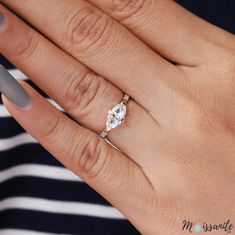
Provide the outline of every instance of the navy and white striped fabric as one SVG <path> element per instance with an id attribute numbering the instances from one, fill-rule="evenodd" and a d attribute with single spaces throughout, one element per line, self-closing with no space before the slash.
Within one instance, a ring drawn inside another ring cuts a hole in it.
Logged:
<path id="1" fill-rule="evenodd" d="M 123 216 L 119 211 L 114 208 L 98 194 L 87 185 L 78 177 L 62 166 L 59 162 L 37 143 L 37 141 L 24 131 L 10 115 L 0 102 L 0 235 L 40 235 L 63 234 L 98 235 L 132 235 L 139 234 L 136 230 Z M 234 33 L 235 33 L 235 0 L 205 0 L 201 1 L 195 0 L 177 0 L 186 7 L 202 17 Z M 17 70 L 6 60 L 0 54 L 0 62 L 18 79 L 27 79 L 21 72 Z M 30 81 L 26 80 L 35 88 L 46 97 L 47 96 Z"/>

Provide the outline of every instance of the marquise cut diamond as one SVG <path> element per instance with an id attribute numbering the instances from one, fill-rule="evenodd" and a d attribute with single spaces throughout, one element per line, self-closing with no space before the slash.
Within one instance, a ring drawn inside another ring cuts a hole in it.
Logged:
<path id="1" fill-rule="evenodd" d="M 126 105 L 122 102 L 113 107 L 109 112 L 107 117 L 106 126 L 106 130 L 109 131 L 115 128 L 123 122 L 125 118 L 126 114 Z"/>
<path id="2" fill-rule="evenodd" d="M 130 98 L 127 94 L 125 94 L 121 102 L 113 106 L 109 112 L 108 110 L 108 114 L 106 120 L 106 126 L 104 130 L 100 133 L 99 134 L 102 138 L 106 138 L 106 135 L 107 137 L 109 131 L 117 127 L 122 124 L 125 120 L 126 112 L 127 114 L 127 109 L 126 104 Z"/>

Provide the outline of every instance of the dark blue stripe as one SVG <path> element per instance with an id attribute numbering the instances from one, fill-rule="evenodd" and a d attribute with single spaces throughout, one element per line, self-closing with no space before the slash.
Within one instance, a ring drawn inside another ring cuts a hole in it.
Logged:
<path id="1" fill-rule="evenodd" d="M 8 138 L 25 132 L 25 131 L 16 121 L 13 117 L 8 117 L 4 118 L 0 118 L 0 139 Z"/>
<path id="2" fill-rule="evenodd" d="M 29 163 L 36 164 L 50 165 L 57 166 L 62 166 L 62 164 L 40 145 L 38 144 L 25 144 L 6 151 L 0 151 L 0 162 L 1 160 L 0 166 L 0 170 L 2 170 L 16 165 Z"/>
<path id="3" fill-rule="evenodd" d="M 32 177 L 16 177 L 6 181 L 0 184 L 0 200 L 10 197 L 24 196 L 44 198 L 51 200 L 69 201 L 84 202 L 100 204 L 105 205 L 110 205 L 106 200 L 85 183 L 81 182 L 75 182 L 59 180 L 55 180 L 43 178 Z"/>
<path id="4" fill-rule="evenodd" d="M 14 68 L 14 65 L 9 62 L 1 53 L 0 56 L 0 64 L 2 64 L 5 68 L 9 69 Z"/>
<path id="5" fill-rule="evenodd" d="M 64 214 L 57 214 L 41 212 L 24 210 L 11 209 L 13 210 L 7 210 L 0 213 L 0 229 L 6 228 L 25 229 L 34 230 L 44 232 L 49 232 L 58 234 L 63 233 L 69 234 L 90 235 L 137 235 L 141 234 L 127 221 L 123 220 L 105 219 L 85 216 L 79 216 Z"/>

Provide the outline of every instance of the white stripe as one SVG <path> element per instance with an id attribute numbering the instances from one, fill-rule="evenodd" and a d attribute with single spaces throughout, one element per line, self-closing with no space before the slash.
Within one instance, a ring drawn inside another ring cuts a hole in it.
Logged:
<path id="1" fill-rule="evenodd" d="M 4 117 L 10 117 L 11 115 L 8 111 L 4 105 L 0 105 L 0 117 L 6 118 Z"/>
<path id="2" fill-rule="evenodd" d="M 0 106 L 0 119 L 1 117 L 3 118 L 7 117 L 11 117 L 11 115 L 3 104 L 1 105 Z M 55 101 L 51 99 L 46 99 L 59 110 L 63 112 L 65 111 L 61 108 L 62 107 L 58 105 Z"/>
<path id="3" fill-rule="evenodd" d="M 17 135 L 13 137 L 2 139 L 0 139 L 0 151 L 5 151 L 23 144 L 36 143 L 37 143 L 37 140 L 32 137 L 32 136 L 27 133 L 24 133 Z"/>
<path id="4" fill-rule="evenodd" d="M 21 165 L 12 167 L 8 169 L 1 171 L 0 172 L 0 183 L 15 177 L 26 176 L 39 177 L 51 179 L 62 180 L 71 181 L 82 182 L 81 178 L 80 178 L 72 172 L 66 168 L 54 166 L 50 166 L 37 164 L 23 164 Z"/>
<path id="5" fill-rule="evenodd" d="M 52 233 L 40 232 L 28 230 L 16 229 L 0 229 L 0 234 L 3 235 L 59 235 L 57 234 Z"/>
<path id="6" fill-rule="evenodd" d="M 124 217 L 117 209 L 110 206 L 99 205 L 95 204 L 87 203 L 76 202 L 72 202 L 53 200 L 43 199 L 28 197 L 14 197 L 8 198 L 0 201 L 0 211 L 11 209 L 21 209 L 39 211 L 47 212 L 51 213 L 81 215 L 97 217 L 104 218 L 120 219 L 124 219 Z"/>
<path id="7" fill-rule="evenodd" d="M 60 105 L 55 102 L 55 101 L 51 99 L 46 99 L 59 110 L 63 112 L 64 112 L 64 111 Z"/>
<path id="8" fill-rule="evenodd" d="M 24 80 L 28 79 L 27 76 L 17 69 L 9 69 L 8 72 L 16 79 L 20 80 Z"/>

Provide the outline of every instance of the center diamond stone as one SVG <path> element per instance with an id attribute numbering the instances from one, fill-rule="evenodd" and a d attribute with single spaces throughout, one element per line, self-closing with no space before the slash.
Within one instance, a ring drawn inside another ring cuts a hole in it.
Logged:
<path id="1" fill-rule="evenodd" d="M 122 102 L 113 107 L 108 113 L 107 119 L 106 122 L 106 130 L 109 131 L 115 128 L 123 122 L 126 115 L 126 107 L 124 103 Z"/>

